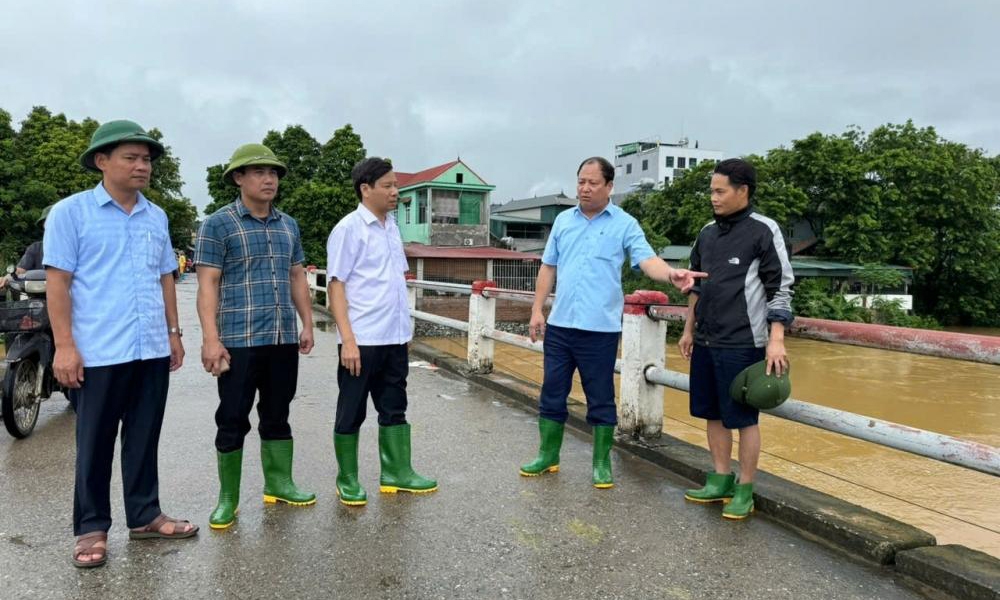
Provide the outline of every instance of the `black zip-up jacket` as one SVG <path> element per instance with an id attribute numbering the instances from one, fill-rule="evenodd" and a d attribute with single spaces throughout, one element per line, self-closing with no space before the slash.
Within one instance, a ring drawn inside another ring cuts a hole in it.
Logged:
<path id="1" fill-rule="evenodd" d="M 691 291 L 699 297 L 695 307 L 695 343 L 705 346 L 743 348 L 767 346 L 770 322 L 781 322 L 787 327 L 793 320 L 791 301 L 794 277 L 780 229 L 775 221 L 755 212 L 752 205 L 743 210 L 725 217 L 718 217 L 702 229 L 691 252 L 690 269 L 708 272 L 708 277 L 699 280 Z"/>

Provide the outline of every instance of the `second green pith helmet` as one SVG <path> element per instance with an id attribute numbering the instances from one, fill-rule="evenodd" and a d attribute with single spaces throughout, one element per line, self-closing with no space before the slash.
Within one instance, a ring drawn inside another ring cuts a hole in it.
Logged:
<path id="1" fill-rule="evenodd" d="M 783 374 L 779 377 L 772 371 L 772 375 L 766 375 L 766 361 L 761 361 L 748 367 L 739 373 L 731 384 L 729 392 L 733 400 L 761 409 L 769 409 L 777 407 L 790 397 L 791 391 L 791 384 L 787 365 Z"/>
<path id="2" fill-rule="evenodd" d="M 223 181 L 232 185 L 236 185 L 231 175 L 235 170 L 253 165 L 263 165 L 272 166 L 277 169 L 279 178 L 284 177 L 287 172 L 287 167 L 268 147 L 262 144 L 245 144 L 235 150 L 223 175 Z"/>

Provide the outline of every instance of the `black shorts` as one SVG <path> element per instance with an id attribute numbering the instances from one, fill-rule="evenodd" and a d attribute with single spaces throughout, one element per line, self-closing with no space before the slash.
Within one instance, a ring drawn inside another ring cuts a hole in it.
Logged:
<path id="1" fill-rule="evenodd" d="M 693 351 L 690 369 L 690 414 L 695 417 L 711 420 L 721 420 L 727 429 L 737 429 L 758 424 L 759 411 L 754 407 L 734 401 L 729 394 L 730 385 L 737 375 L 745 368 L 764 359 L 766 354 L 764 348 L 711 348 L 695 344 Z"/>

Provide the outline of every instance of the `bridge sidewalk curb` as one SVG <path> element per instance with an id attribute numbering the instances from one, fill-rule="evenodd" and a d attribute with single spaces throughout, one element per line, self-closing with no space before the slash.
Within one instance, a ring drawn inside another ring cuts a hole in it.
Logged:
<path id="1" fill-rule="evenodd" d="M 889 517 L 762 471 L 758 475 L 755 487 L 755 505 L 758 510 L 776 521 L 853 558 L 893 568 L 900 574 L 961 599 L 1000 598 L 1000 560 L 962 546 L 936 546 L 934 535 Z M 617 446 L 696 483 L 701 483 L 712 468 L 710 456 L 707 450 L 664 434 L 662 438 L 651 442 L 620 437 L 615 440 Z M 536 412 L 539 386 L 502 373 L 480 374 L 470 372 L 466 361 L 419 342 L 412 342 L 411 352 L 416 356 L 502 395 Z M 588 433 L 590 428 L 585 419 L 585 405 L 570 403 L 569 425 Z M 929 563 L 937 565 L 932 569 L 924 566 Z"/>

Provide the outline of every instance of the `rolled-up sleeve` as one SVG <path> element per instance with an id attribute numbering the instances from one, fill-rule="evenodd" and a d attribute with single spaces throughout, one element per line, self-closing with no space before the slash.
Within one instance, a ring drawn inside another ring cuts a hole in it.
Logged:
<path id="1" fill-rule="evenodd" d="M 75 272 L 78 263 L 79 233 L 77 226 L 78 220 L 74 218 L 72 205 L 66 201 L 59 201 L 51 210 L 46 220 L 43 241 L 43 259 L 45 267 L 51 267 L 70 272 Z"/>

